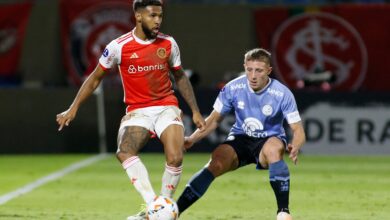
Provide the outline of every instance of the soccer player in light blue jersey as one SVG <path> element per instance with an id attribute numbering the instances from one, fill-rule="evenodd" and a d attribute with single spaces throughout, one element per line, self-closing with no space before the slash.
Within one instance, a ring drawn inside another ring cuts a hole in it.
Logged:
<path id="1" fill-rule="evenodd" d="M 301 120 L 293 94 L 288 88 L 275 79 L 268 77 L 272 70 L 270 53 L 266 49 L 257 48 L 246 52 L 244 60 L 244 66 L 246 74 L 230 81 L 220 92 L 214 104 L 214 109 L 206 120 L 206 127 L 203 131 L 197 130 L 190 136 L 186 137 L 185 146 L 188 150 L 195 143 L 215 130 L 226 114 L 234 112 L 236 120 L 226 140 L 222 143 L 212 152 L 211 159 L 208 164 L 191 178 L 177 202 L 180 214 L 199 199 L 206 191 L 214 179 L 221 175 L 252 163 L 257 165 L 258 170 L 269 169 L 269 179 L 277 201 L 277 220 L 292 220 L 289 209 L 290 172 L 283 158 L 284 152 L 288 149 L 290 158 L 296 165 L 299 151 L 305 142 L 305 135 Z M 285 118 L 292 131 L 293 136 L 291 142 L 287 142 L 286 135 L 283 125 Z"/>

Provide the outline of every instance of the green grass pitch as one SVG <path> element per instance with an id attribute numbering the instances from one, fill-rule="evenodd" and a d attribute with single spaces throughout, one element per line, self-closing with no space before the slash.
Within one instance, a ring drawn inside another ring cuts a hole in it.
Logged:
<path id="1" fill-rule="evenodd" d="M 319 156 L 301 155 L 299 163 L 294 167 L 286 156 L 289 165 L 291 177 L 290 208 L 295 220 L 375 220 L 390 219 L 390 156 Z M 106 159 L 76 171 L 14 199 L 0 206 L 0 220 L 34 219 L 52 220 L 124 220 L 127 216 L 137 212 L 142 201 L 138 194 L 130 183 L 127 176 L 113 155 L 109 155 Z M 274 196 L 268 180 L 268 171 L 257 171 L 253 164 L 217 178 L 204 196 L 181 216 L 180 220 L 225 220 L 238 219 L 242 220 L 265 219 L 275 219 L 276 204 Z M 0 196 L 5 194 L 80 160 L 90 157 L 92 155 L 24 155 L 20 156 L 2 155 L 0 159 Z M 178 197 L 189 178 L 209 160 L 209 154 L 185 154 L 183 177 L 174 198 Z M 140 155 L 147 167 L 156 192 L 160 191 L 160 183 L 165 161 L 163 154 L 151 154 L 141 153 Z"/>

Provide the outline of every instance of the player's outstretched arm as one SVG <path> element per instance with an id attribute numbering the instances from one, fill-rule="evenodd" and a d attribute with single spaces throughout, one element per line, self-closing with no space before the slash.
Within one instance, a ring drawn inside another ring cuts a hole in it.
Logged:
<path id="1" fill-rule="evenodd" d="M 213 110 L 211 114 L 206 118 L 206 124 L 203 130 L 198 129 L 193 132 L 189 137 L 185 137 L 185 149 L 188 149 L 192 147 L 192 145 L 202 139 L 208 135 L 217 128 L 220 123 L 223 119 L 223 116 L 219 113 L 217 111 Z"/>
<path id="2" fill-rule="evenodd" d="M 74 119 L 80 106 L 93 92 L 98 86 L 100 83 L 104 75 L 104 71 L 100 66 L 99 64 L 91 74 L 84 82 L 80 88 L 74 100 L 69 108 L 65 111 L 61 113 L 56 115 L 56 120 L 59 126 L 59 131 L 61 131 L 64 126 L 69 126 L 70 122 Z"/>
<path id="3" fill-rule="evenodd" d="M 182 69 L 177 70 L 173 72 L 173 73 L 177 87 L 180 93 L 183 97 L 191 109 L 193 114 L 193 120 L 195 124 L 199 129 L 203 130 L 205 125 L 205 121 L 202 116 L 199 110 L 193 90 L 192 86 L 188 78 L 184 73 Z"/>
<path id="4" fill-rule="evenodd" d="M 299 151 L 304 144 L 306 140 L 306 138 L 303 126 L 301 122 L 298 122 L 290 124 L 290 127 L 292 130 L 293 135 L 292 142 L 288 144 L 289 156 L 292 161 L 296 164 L 298 160 L 298 157 Z"/>

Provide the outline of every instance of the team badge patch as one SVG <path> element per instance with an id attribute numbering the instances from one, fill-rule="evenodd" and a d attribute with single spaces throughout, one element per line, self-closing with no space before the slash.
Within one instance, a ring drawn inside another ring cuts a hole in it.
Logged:
<path id="1" fill-rule="evenodd" d="M 263 106 L 262 111 L 263 114 L 267 116 L 270 116 L 271 115 L 273 111 L 272 106 L 268 105 L 264 105 L 266 106 Z"/>
<path id="2" fill-rule="evenodd" d="M 162 59 L 166 58 L 166 49 L 164 48 L 159 48 L 157 51 L 157 56 Z"/>

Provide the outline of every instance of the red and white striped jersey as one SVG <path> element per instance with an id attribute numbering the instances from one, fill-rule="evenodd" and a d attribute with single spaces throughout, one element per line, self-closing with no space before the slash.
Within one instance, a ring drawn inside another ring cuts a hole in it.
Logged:
<path id="1" fill-rule="evenodd" d="M 154 106 L 162 106 L 171 105 L 178 106 L 178 102 L 173 93 L 172 83 L 169 76 L 170 70 L 177 70 L 181 68 L 181 61 L 179 48 L 173 37 L 159 33 L 155 40 L 144 41 L 136 37 L 133 29 L 132 31 L 110 42 L 106 47 L 99 61 L 101 67 L 106 70 L 118 65 L 124 91 L 124 101 L 127 105 L 126 112 L 139 108 Z"/>

